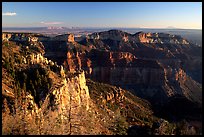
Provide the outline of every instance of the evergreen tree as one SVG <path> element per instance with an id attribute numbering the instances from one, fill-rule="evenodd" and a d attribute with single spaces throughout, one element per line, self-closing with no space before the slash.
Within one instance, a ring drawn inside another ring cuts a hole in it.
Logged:
<path id="1" fill-rule="evenodd" d="M 26 91 L 26 83 L 23 83 L 23 89 L 22 87 L 23 91 Z"/>
<path id="2" fill-rule="evenodd" d="M 36 78 L 38 79 L 40 76 L 38 69 L 36 71 Z"/>
<path id="3" fill-rule="evenodd" d="M 27 75 L 24 71 L 23 73 L 23 83 L 26 83 L 27 79 Z"/>
<path id="4" fill-rule="evenodd" d="M 10 114 L 10 110 L 8 106 L 8 102 L 7 102 L 6 98 L 4 98 L 3 103 L 4 109 L 6 114 Z"/>

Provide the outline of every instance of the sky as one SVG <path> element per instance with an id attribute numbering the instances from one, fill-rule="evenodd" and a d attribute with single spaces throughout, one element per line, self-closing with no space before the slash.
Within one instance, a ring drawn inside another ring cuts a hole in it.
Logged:
<path id="1" fill-rule="evenodd" d="M 114 27 L 137 28 L 170 28 L 197 29 L 202 29 L 202 2 L 2 2 L 2 27 L 45 27 L 49 26 L 72 27 Z"/>

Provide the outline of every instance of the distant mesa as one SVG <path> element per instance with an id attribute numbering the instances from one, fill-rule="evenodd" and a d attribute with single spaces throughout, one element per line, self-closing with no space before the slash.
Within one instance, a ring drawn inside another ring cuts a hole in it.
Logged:
<path id="1" fill-rule="evenodd" d="M 179 29 L 173 26 L 169 26 L 165 28 L 170 29 Z"/>
<path id="2" fill-rule="evenodd" d="M 47 27 L 48 30 L 55 29 L 62 29 L 60 30 L 64 29 L 64 27 L 60 27 L 51 26 Z"/>

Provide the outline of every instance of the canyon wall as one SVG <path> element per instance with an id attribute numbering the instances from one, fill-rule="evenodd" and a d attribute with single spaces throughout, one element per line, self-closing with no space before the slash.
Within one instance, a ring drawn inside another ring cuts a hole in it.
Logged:
<path id="1" fill-rule="evenodd" d="M 74 35 L 72 34 L 66 34 L 62 35 L 59 35 L 55 37 L 52 38 L 53 41 L 61 41 L 70 42 L 74 42 Z"/>
<path id="2" fill-rule="evenodd" d="M 151 60 L 138 59 L 130 53 L 126 52 L 118 52 L 100 51 L 94 50 L 90 51 L 88 55 L 77 53 L 78 55 L 76 59 L 81 60 L 80 63 L 81 68 L 84 70 L 87 77 L 99 82 L 106 83 L 124 88 L 130 90 L 134 91 L 138 96 L 142 97 L 159 102 L 162 104 L 168 100 L 168 98 L 177 95 L 183 95 L 189 98 L 188 94 L 193 90 L 194 86 L 190 87 L 189 86 L 190 90 L 186 90 L 186 82 L 190 79 L 182 68 L 179 62 L 173 61 L 173 65 L 176 67 L 170 67 L 166 66 L 159 61 Z M 69 64 L 75 68 L 78 64 Z M 73 58 L 69 58 L 70 62 L 75 56 L 70 56 Z"/>

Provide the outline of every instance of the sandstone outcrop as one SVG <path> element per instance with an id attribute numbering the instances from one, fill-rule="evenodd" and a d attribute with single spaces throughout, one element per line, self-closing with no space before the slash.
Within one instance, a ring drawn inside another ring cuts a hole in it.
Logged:
<path id="1" fill-rule="evenodd" d="M 94 33 L 89 36 L 88 37 L 88 38 L 93 39 L 102 39 L 100 40 L 108 39 L 120 41 L 123 40 L 121 41 L 127 42 L 128 40 L 128 33 L 123 32 L 118 30 L 111 30 L 109 31 L 102 32 L 96 33 Z"/>
<path id="2" fill-rule="evenodd" d="M 144 43 L 150 43 L 154 44 L 152 43 L 161 44 L 180 44 L 187 45 L 190 43 L 185 39 L 184 39 L 179 36 L 173 35 L 162 33 L 148 33 L 141 32 L 134 34 L 134 35 L 139 42 Z"/>
<path id="3" fill-rule="evenodd" d="M 35 42 L 42 41 L 46 41 L 50 40 L 50 38 L 42 35 L 40 34 L 23 33 L 17 33 L 3 32 L 2 35 L 2 41 L 11 41 L 26 42 Z"/>
<path id="4" fill-rule="evenodd" d="M 185 39 L 184 39 L 181 37 L 180 36 L 163 33 L 153 33 L 147 32 L 149 33 L 139 32 L 132 35 L 122 31 L 118 30 L 110 30 L 108 31 L 94 33 L 88 36 L 88 39 L 102 40 L 106 40 L 108 39 L 116 41 L 130 42 L 134 42 L 139 43 L 139 42 L 144 43 L 167 44 L 167 43 L 176 44 L 182 44 L 187 45 L 190 43 Z"/>
<path id="5" fill-rule="evenodd" d="M 55 37 L 52 38 L 53 41 L 61 41 L 70 42 L 74 42 L 74 35 L 72 34 L 66 34 L 62 35 L 59 35 Z"/>
<path id="6" fill-rule="evenodd" d="M 8 41 L 10 40 L 8 39 L 10 39 L 12 35 L 8 33 L 2 33 L 2 41 L 5 41 L 3 40 Z"/>
<path id="7" fill-rule="evenodd" d="M 67 70 L 68 68 L 68 71 L 73 72 L 75 72 L 81 69 L 81 59 L 79 57 L 79 53 L 78 52 L 74 53 L 68 51 L 67 54 L 67 58 L 64 62 L 63 65 L 64 65 Z"/>

